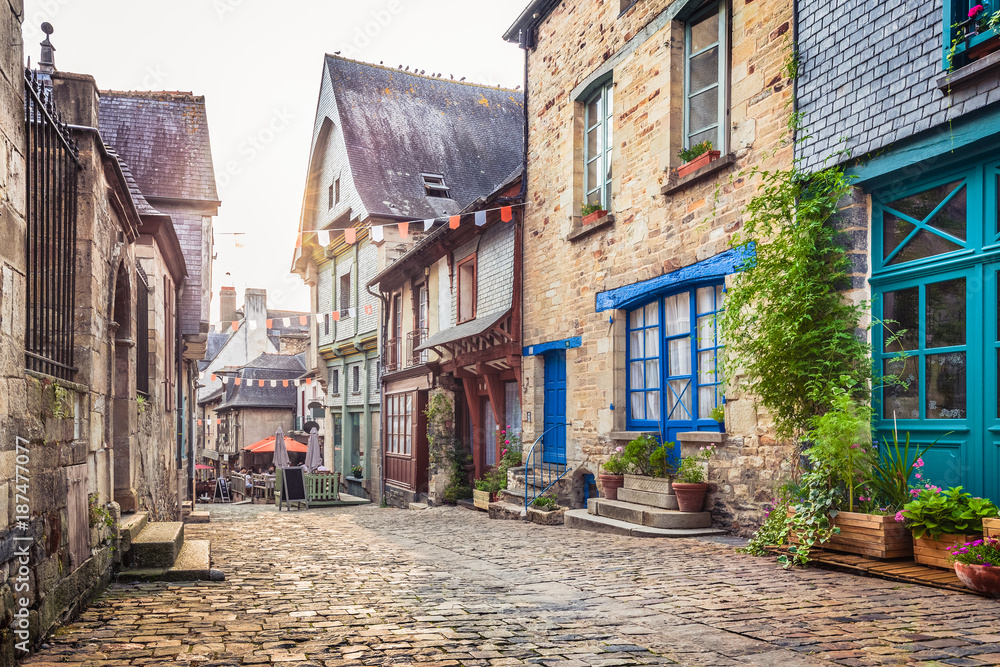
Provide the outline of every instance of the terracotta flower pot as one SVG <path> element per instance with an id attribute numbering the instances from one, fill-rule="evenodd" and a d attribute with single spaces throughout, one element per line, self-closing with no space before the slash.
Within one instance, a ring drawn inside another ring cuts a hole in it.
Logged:
<path id="1" fill-rule="evenodd" d="M 672 486 L 677 499 L 678 507 L 681 512 L 701 512 L 704 505 L 704 499 L 709 487 L 708 483 L 688 483 L 674 482 Z"/>
<path id="2" fill-rule="evenodd" d="M 617 500 L 617 495 L 618 489 L 622 487 L 624 483 L 624 475 L 616 475 L 600 473 L 599 478 L 601 485 L 602 493 L 605 498 L 611 500 Z"/>
<path id="3" fill-rule="evenodd" d="M 718 150 L 710 150 L 677 168 L 677 172 L 678 178 L 682 178 L 702 167 L 719 158 L 721 154 Z"/>
<path id="4" fill-rule="evenodd" d="M 594 222 L 603 217 L 607 215 L 608 211 L 606 210 L 597 210 L 583 217 L 581 221 L 581 225 L 586 225 Z"/>
<path id="5" fill-rule="evenodd" d="M 1000 567 L 969 564 L 954 562 L 955 572 L 960 581 L 969 589 L 988 594 L 996 598 L 1000 598 Z"/>

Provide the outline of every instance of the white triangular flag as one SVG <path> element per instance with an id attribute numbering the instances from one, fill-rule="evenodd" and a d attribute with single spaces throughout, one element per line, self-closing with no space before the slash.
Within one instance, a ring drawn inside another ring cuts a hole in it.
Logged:
<path id="1" fill-rule="evenodd" d="M 356 317 L 356 309 L 354 308 L 349 308 L 348 311 L 348 315 L 351 319 L 352 318 Z"/>
<path id="2" fill-rule="evenodd" d="M 423 222 L 424 232 L 426 232 L 430 230 L 433 225 L 434 221 L 434 219 L 424 219 Z"/>
<path id="3" fill-rule="evenodd" d="M 480 227 L 486 223 L 486 211 L 476 211 L 475 214 L 475 224 Z"/>
<path id="4" fill-rule="evenodd" d="M 270 385 L 272 388 L 277 386 L 277 380 L 272 379 L 271 381 L 270 379 Z"/>
<path id="5" fill-rule="evenodd" d="M 379 243 L 383 241 L 384 237 L 384 231 L 382 226 L 371 226 L 371 237 L 374 242 Z"/>
<path id="6" fill-rule="evenodd" d="M 258 325 L 257 321 L 253 320 L 248 320 L 248 325 L 250 330 L 256 330 Z"/>
<path id="7" fill-rule="evenodd" d="M 282 319 L 282 320 L 284 327 L 290 327 L 291 325 L 291 318 L 287 317 L 283 318 Z"/>
<path id="8" fill-rule="evenodd" d="M 330 244 L 330 239 L 331 235 L 330 231 L 326 230 L 321 230 L 318 235 L 321 244 L 324 248 Z"/>

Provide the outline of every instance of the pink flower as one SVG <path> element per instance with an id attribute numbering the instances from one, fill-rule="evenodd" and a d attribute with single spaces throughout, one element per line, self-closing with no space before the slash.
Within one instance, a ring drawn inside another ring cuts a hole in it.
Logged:
<path id="1" fill-rule="evenodd" d="M 904 522 L 905 516 L 904 518 L 903 511 L 898 511 L 895 516 L 895 521 L 900 523 Z"/>
<path id="2" fill-rule="evenodd" d="M 916 479 L 922 479 L 922 477 L 920 473 L 916 473 L 915 476 Z"/>
<path id="3" fill-rule="evenodd" d="M 983 5 L 977 4 L 970 9 L 968 15 L 969 19 L 973 17 L 983 10 Z"/>
<path id="4" fill-rule="evenodd" d="M 505 444 L 509 445 L 510 443 L 510 441 L 509 440 L 505 440 L 505 441 L 504 445 Z"/>
<path id="5" fill-rule="evenodd" d="M 914 467 L 923 467 L 924 463 L 922 458 L 918 458 L 914 463 Z"/>
<path id="6" fill-rule="evenodd" d="M 617 447 L 616 448 L 616 452 L 620 453 L 623 452 L 623 447 L 619 446 Z"/>

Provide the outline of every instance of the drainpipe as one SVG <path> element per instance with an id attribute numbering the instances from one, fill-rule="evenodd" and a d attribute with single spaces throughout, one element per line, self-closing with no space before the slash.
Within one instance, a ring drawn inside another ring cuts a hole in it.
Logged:
<path id="1" fill-rule="evenodd" d="M 533 42 L 533 34 L 523 29 L 519 35 L 519 47 L 524 51 L 523 82 L 523 150 L 522 181 L 519 193 L 514 197 L 497 198 L 498 203 L 504 204 L 512 202 L 524 202 L 526 197 L 528 166 L 528 152 L 529 148 L 528 139 L 528 102 L 529 98 L 528 85 L 528 59 L 529 49 Z M 534 28 L 528 28 L 530 32 Z"/>
<path id="2" fill-rule="evenodd" d="M 366 291 L 371 295 L 377 298 L 381 303 L 381 310 L 382 316 L 380 326 L 380 346 L 378 350 L 379 360 L 381 360 L 382 347 L 386 339 L 389 317 L 389 300 L 381 291 L 375 292 L 371 292 L 371 285 L 366 285 Z M 381 500 L 385 503 L 385 459 L 384 432 L 381 423 L 379 430 L 380 438 L 379 446 L 381 455 L 381 467 L 380 476 Z M 377 380 L 379 384 L 380 408 L 380 422 L 384 414 L 384 393 L 381 384 L 381 373 L 384 372 L 384 367 L 380 362 L 379 367 L 380 374 Z"/>

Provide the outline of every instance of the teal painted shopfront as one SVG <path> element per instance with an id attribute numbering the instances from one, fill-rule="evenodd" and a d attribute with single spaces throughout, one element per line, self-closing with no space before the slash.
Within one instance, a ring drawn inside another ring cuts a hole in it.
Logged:
<path id="1" fill-rule="evenodd" d="M 939 486 L 960 485 L 975 495 L 1000 500 L 1000 324 L 998 320 L 1000 261 L 1000 227 L 998 223 L 998 189 L 1000 185 L 1000 161 L 996 160 L 997 151 L 979 153 L 979 159 L 967 148 L 964 155 L 951 154 L 924 161 L 864 186 L 872 193 L 871 279 L 873 298 L 875 364 L 888 377 L 900 380 L 876 391 L 879 436 L 890 439 L 895 424 L 902 439 L 908 431 L 912 441 L 922 445 L 934 444 L 925 458 L 925 479 Z"/>

